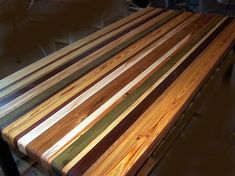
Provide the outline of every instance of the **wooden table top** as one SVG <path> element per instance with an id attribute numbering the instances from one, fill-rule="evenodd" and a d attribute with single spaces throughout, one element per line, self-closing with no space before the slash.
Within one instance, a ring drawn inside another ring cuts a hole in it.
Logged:
<path id="1" fill-rule="evenodd" d="M 47 168 L 58 174 L 69 175 L 117 175 L 134 174 L 148 157 L 190 102 L 197 92 L 213 71 L 231 49 L 235 41 L 235 22 L 232 18 L 213 15 L 194 14 L 186 12 L 148 8 L 142 11 L 133 14 L 80 40 L 69 46 L 5 78 L 0 81 L 0 126 L 2 138 L 12 146 L 41 163 Z"/>

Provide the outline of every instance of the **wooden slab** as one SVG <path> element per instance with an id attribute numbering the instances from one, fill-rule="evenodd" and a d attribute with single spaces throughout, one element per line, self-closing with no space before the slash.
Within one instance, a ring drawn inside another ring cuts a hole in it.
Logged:
<path id="1" fill-rule="evenodd" d="M 82 40 L 69 48 L 62 50 L 55 55 L 34 64 L 23 70 L 4 79 L 0 84 L 0 128 L 3 139 L 23 153 L 40 162 L 47 168 L 59 175 L 118 175 L 133 174 L 148 156 L 177 118 L 216 65 L 229 50 L 234 42 L 235 36 L 232 29 L 235 25 L 231 18 L 213 15 L 194 14 L 186 12 L 167 11 L 149 8 L 124 19 Z M 217 47 L 216 53 L 211 51 Z M 214 60 L 209 60 L 212 56 Z"/>

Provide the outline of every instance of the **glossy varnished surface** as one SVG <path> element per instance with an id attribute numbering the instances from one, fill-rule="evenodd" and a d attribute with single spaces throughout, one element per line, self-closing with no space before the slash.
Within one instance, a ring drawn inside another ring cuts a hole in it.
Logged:
<path id="1" fill-rule="evenodd" d="M 40 162 L 47 168 L 58 174 L 71 175 L 117 175 L 134 174 L 150 154 L 202 85 L 211 72 L 229 51 L 234 43 L 235 35 L 235 22 L 231 18 L 212 15 L 193 14 L 186 12 L 166 11 L 159 9 L 148 8 L 124 19 L 66 48 L 0 81 L 0 125 L 3 139 L 24 153 Z"/>

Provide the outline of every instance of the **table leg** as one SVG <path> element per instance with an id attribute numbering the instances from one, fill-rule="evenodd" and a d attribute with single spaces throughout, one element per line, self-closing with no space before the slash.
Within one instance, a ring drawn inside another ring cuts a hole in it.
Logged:
<path id="1" fill-rule="evenodd" d="M 228 68 L 224 75 L 223 79 L 223 83 L 226 85 L 229 85 L 231 81 L 233 71 L 234 63 L 232 63 Z"/>
<path id="2" fill-rule="evenodd" d="M 2 168 L 5 175 L 6 176 L 20 176 L 18 169 L 15 162 L 8 145 L 6 142 L 1 139 L 0 140 L 0 164 Z"/>

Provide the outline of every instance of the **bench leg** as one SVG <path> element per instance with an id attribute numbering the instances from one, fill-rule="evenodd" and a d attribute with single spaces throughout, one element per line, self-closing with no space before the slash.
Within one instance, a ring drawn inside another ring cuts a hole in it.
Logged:
<path id="1" fill-rule="evenodd" d="M 0 140 L 0 164 L 2 168 L 5 175 L 6 176 L 20 176 L 19 172 L 13 157 L 9 148 L 8 144 L 1 139 Z"/>
<path id="2" fill-rule="evenodd" d="M 231 81 L 233 69 L 234 65 L 233 67 L 234 63 L 232 63 L 228 68 L 224 75 L 223 79 L 223 83 L 228 86 L 229 86 Z"/>

